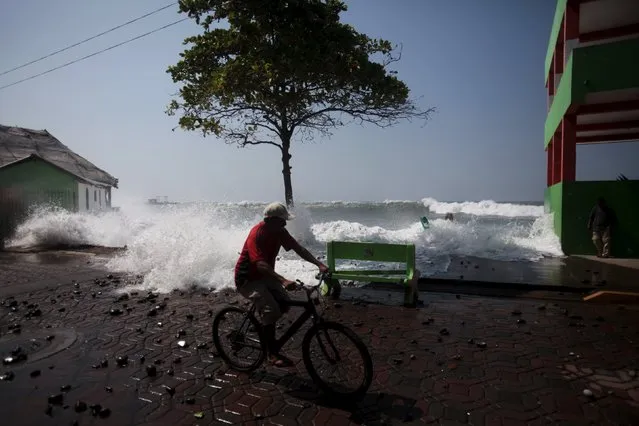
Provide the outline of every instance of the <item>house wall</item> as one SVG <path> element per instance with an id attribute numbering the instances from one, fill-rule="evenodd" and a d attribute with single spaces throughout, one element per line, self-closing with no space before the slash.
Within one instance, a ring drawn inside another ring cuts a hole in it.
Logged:
<path id="1" fill-rule="evenodd" d="M 104 210 L 109 208 L 110 204 L 108 201 L 108 188 L 100 187 L 78 182 L 78 211 L 82 212 Z"/>
<path id="2" fill-rule="evenodd" d="M 53 204 L 72 211 L 77 210 L 77 185 L 75 179 L 70 175 L 43 161 L 34 158 L 10 167 L 0 169 L 0 248 L 2 248 L 2 242 L 11 236 L 16 226 L 26 218 L 30 207 L 41 204 Z"/>
<path id="3" fill-rule="evenodd" d="M 70 175 L 43 161 L 34 158 L 14 166 L 0 169 L 0 188 L 3 188 L 5 194 L 11 190 L 13 198 L 19 194 L 21 199 L 30 202 L 49 202 L 74 211 L 76 207 L 77 186 L 75 178 Z"/>

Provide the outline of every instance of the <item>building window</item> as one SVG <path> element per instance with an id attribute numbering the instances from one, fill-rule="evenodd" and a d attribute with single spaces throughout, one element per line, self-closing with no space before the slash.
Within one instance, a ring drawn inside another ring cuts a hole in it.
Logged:
<path id="1" fill-rule="evenodd" d="M 94 202 L 97 202 L 97 190 L 94 190 Z"/>
<path id="2" fill-rule="evenodd" d="M 85 196 L 86 206 L 86 210 L 89 210 L 89 189 L 87 188 L 85 188 Z"/>

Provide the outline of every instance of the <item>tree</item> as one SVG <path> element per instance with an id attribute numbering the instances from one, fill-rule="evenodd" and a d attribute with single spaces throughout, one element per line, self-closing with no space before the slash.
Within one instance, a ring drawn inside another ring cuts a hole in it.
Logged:
<path id="1" fill-rule="evenodd" d="M 402 120 L 427 119 L 433 109 L 421 110 L 409 96 L 409 88 L 388 67 L 401 58 L 389 41 L 371 38 L 358 32 L 351 26 L 340 22 L 340 13 L 347 10 L 346 5 L 339 0 L 179 0 L 179 8 L 204 29 L 202 33 L 185 39 L 186 50 L 180 54 L 181 59 L 167 70 L 174 82 L 181 84 L 178 99 L 172 100 L 167 110 L 168 115 L 180 114 L 179 128 L 216 135 L 227 143 L 240 146 L 267 145 L 277 147 L 281 152 L 286 204 L 293 206 L 293 193 L 291 179 L 291 143 L 295 140 L 312 140 L 315 135 L 330 136 L 332 130 L 349 122 L 371 123 L 380 127 L 392 126 Z"/>

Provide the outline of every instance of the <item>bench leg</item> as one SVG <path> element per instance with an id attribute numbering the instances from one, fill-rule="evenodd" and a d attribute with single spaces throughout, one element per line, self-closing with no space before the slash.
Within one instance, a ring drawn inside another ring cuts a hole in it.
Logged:
<path id="1" fill-rule="evenodd" d="M 418 288 L 418 283 L 420 275 L 419 271 L 415 270 L 413 278 L 410 282 L 407 282 L 405 286 L 404 297 L 404 306 L 413 308 L 417 307 L 419 297 Z"/>
<path id="2" fill-rule="evenodd" d="M 337 300 L 340 298 L 341 292 L 341 285 L 338 279 L 328 279 L 323 282 L 320 288 L 320 292 L 322 296 L 330 296 L 332 299 Z"/>

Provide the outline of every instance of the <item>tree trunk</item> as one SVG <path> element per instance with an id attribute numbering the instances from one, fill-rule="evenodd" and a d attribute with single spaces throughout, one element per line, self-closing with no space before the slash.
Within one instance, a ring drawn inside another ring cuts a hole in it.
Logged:
<path id="1" fill-rule="evenodd" d="M 290 164 L 291 156 L 289 152 L 290 150 L 290 140 L 286 141 L 283 141 L 282 148 L 282 162 L 283 168 L 282 170 L 284 182 L 285 198 L 286 205 L 290 208 L 294 207 L 293 192 L 292 188 L 291 175 L 291 168 Z"/>

